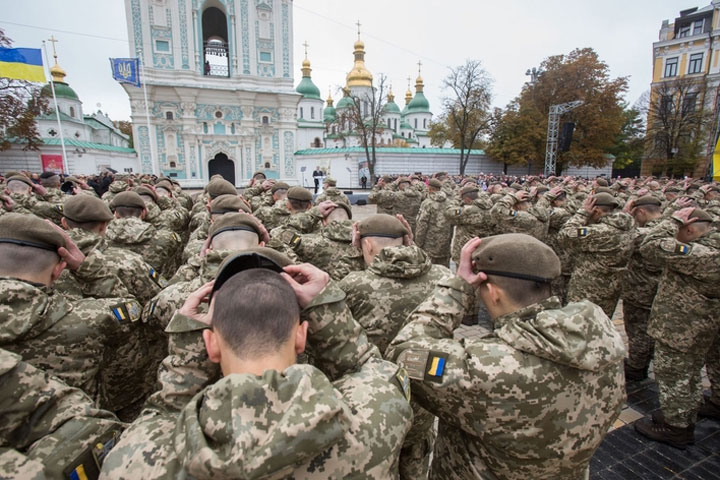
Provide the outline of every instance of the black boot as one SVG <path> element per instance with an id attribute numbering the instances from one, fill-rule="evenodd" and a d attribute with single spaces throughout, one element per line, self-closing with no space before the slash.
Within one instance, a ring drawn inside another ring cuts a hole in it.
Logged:
<path id="1" fill-rule="evenodd" d="M 640 369 L 632 367 L 627 363 L 627 358 L 624 361 L 624 367 L 626 382 L 631 381 L 635 381 L 635 382 L 644 380 L 648 378 L 648 373 L 649 365 L 644 368 Z"/>
<path id="2" fill-rule="evenodd" d="M 664 422 L 657 422 L 658 418 L 649 419 L 645 418 L 635 422 L 634 426 L 636 431 L 642 435 L 652 440 L 664 443 L 679 449 L 684 449 L 689 445 L 694 445 L 694 433 L 695 425 L 693 424 L 687 427 L 675 427 Z"/>
<path id="3" fill-rule="evenodd" d="M 711 401 L 709 397 L 705 395 L 704 402 L 698 411 L 698 416 L 704 418 L 708 418 L 718 420 L 720 420 L 720 406 Z"/>

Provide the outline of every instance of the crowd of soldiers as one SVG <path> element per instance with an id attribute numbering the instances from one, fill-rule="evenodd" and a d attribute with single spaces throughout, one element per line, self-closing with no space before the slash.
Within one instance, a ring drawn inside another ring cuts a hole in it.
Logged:
<path id="1" fill-rule="evenodd" d="M 201 192 L 187 193 L 173 179 L 139 175 L 104 175 L 91 185 L 83 177 L 7 171 L 0 185 L 0 478 L 220 478 L 587 479 L 590 459 L 625 404 L 625 382 L 646 381 L 652 361 L 662 410 L 634 425 L 639 434 L 681 449 L 693 443 L 697 417 L 720 418 L 720 185 L 695 180 L 477 176 L 452 177 L 444 173 L 380 178 L 368 196 L 378 212 L 354 223 L 350 201 L 328 176 L 321 195 L 256 174 L 242 193 L 223 177 L 213 177 Z M 476 340 L 455 337 L 459 324 L 476 324 L 482 314 L 492 318 L 492 332 Z M 621 304 L 629 349 L 610 318 Z M 712 395 L 702 398 L 701 369 L 706 368 Z"/>

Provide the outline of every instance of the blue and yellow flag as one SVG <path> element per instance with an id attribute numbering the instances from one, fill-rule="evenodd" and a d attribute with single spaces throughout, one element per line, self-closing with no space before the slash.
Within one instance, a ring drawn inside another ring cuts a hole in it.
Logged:
<path id="1" fill-rule="evenodd" d="M 716 181 L 720 181 L 720 135 L 717 140 L 715 148 L 713 152 L 712 159 L 712 180 Z"/>
<path id="2" fill-rule="evenodd" d="M 10 48 L 0 47 L 0 77 L 22 80 L 33 82 L 40 82 L 44 83 L 46 80 L 43 68 L 41 49 L 21 48 Z"/>

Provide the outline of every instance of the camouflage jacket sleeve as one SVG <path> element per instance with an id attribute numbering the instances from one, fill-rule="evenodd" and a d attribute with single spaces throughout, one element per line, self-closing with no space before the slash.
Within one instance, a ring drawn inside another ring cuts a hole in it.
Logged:
<path id="1" fill-rule="evenodd" d="M 258 195 L 262 194 L 263 190 L 261 185 L 256 185 L 246 188 L 243 192 L 243 197 L 247 200 L 249 200 Z"/>
<path id="2" fill-rule="evenodd" d="M 164 411 L 176 412 L 183 408 L 193 396 L 208 385 L 216 381 L 221 375 L 220 366 L 209 360 L 202 337 L 202 331 L 209 326 L 176 312 L 166 330 L 169 336 L 168 349 L 168 355 L 162 362 L 158 372 L 158 380 L 160 384 L 160 390 L 152 395 L 146 403 L 146 407 Z"/>
<path id="3" fill-rule="evenodd" d="M 445 210 L 445 215 L 453 225 L 483 225 L 485 221 L 484 216 L 488 213 L 481 210 L 478 206 L 474 205 L 457 206 L 453 206 Z"/>
<path id="4" fill-rule="evenodd" d="M 427 199 L 422 202 L 416 222 L 414 238 L 415 243 L 422 248 L 424 246 L 429 224 L 431 220 L 432 206 L 433 202 L 429 199 Z"/>
<path id="5" fill-rule="evenodd" d="M 308 336 L 309 349 L 316 366 L 321 370 L 333 381 L 345 375 L 362 367 L 365 362 L 373 357 L 381 358 L 378 348 L 369 342 L 364 330 L 355 320 L 345 302 L 345 294 L 332 280 L 326 287 L 301 313 L 301 319 L 309 321 Z"/>
<path id="6" fill-rule="evenodd" d="M 615 250 L 617 247 L 617 231 L 608 225 L 600 223 L 591 225 L 587 225 L 589 214 L 583 209 L 581 209 L 567 221 L 558 233 L 558 239 L 564 247 L 573 249 L 582 252 L 606 252 Z"/>
<path id="7" fill-rule="evenodd" d="M 339 281 L 346 277 L 350 273 L 356 271 L 361 271 L 365 269 L 364 259 L 362 253 L 359 249 L 357 249 L 351 254 L 345 254 L 338 259 L 331 272 L 329 272 L 333 280 Z"/>
<path id="8" fill-rule="evenodd" d="M 45 480 L 47 477 L 45 473 L 43 461 L 36 459 L 31 459 L 22 453 L 14 449 L 6 447 L 0 447 L 0 475 L 3 478 L 16 478 L 26 480 Z"/>
<path id="9" fill-rule="evenodd" d="M 77 270 L 71 272 L 81 285 L 84 296 L 88 297 L 101 298 L 129 297 L 131 294 L 123 284 L 118 276 L 114 275 L 112 271 L 106 267 L 111 260 L 106 256 L 97 250 L 93 250 L 91 254 L 87 256 L 83 262 Z"/>
<path id="10" fill-rule="evenodd" d="M 317 207 L 312 207 L 310 210 L 292 215 L 290 217 L 286 226 L 295 230 L 301 233 L 313 233 L 321 224 L 323 217 Z"/>
<path id="11" fill-rule="evenodd" d="M 495 223 L 501 222 L 509 217 L 513 215 L 513 207 L 516 203 L 516 199 L 510 195 L 505 195 L 499 199 L 498 199 L 490 210 L 490 214 L 492 217 Z"/>
<path id="12" fill-rule="evenodd" d="M 453 332 L 459 325 L 467 309 L 474 304 L 474 292 L 472 286 L 459 277 L 452 277 L 441 281 L 437 284 L 431 296 L 416 308 L 410 316 L 409 321 L 392 341 L 386 352 L 386 358 L 394 361 L 405 369 L 412 380 L 412 396 L 422 406 L 441 418 L 457 418 L 458 406 L 467 404 L 467 391 L 473 382 L 471 373 L 472 369 L 462 341 L 453 339 Z"/>

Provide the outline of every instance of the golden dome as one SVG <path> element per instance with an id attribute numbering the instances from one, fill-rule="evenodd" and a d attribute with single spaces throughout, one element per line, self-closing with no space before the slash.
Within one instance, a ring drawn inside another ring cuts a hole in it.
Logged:
<path id="1" fill-rule="evenodd" d="M 305 58 L 302 63 L 302 71 L 303 77 L 310 77 L 311 73 L 311 65 L 310 61 L 306 58 Z"/>
<path id="2" fill-rule="evenodd" d="M 333 105 L 333 98 L 332 98 L 330 90 L 328 92 L 328 97 L 326 101 L 328 107 L 332 107 Z"/>
<path id="3" fill-rule="evenodd" d="M 64 78 L 66 75 L 66 73 L 56 62 L 54 66 L 50 68 L 53 83 L 54 82 L 64 82 Z"/>
<path id="4" fill-rule="evenodd" d="M 358 39 L 354 45 L 354 57 L 355 59 L 353 68 L 346 77 L 347 87 L 372 87 L 373 76 L 367 69 L 364 62 L 365 51 L 364 50 L 364 43 Z"/>
<path id="5" fill-rule="evenodd" d="M 387 101 L 390 102 L 394 102 L 394 99 L 395 97 L 392 91 L 392 87 L 391 86 L 389 92 L 387 95 Z"/>
<path id="6" fill-rule="evenodd" d="M 416 79 L 416 92 L 423 92 L 423 87 L 424 85 L 422 77 L 419 75 Z"/>

